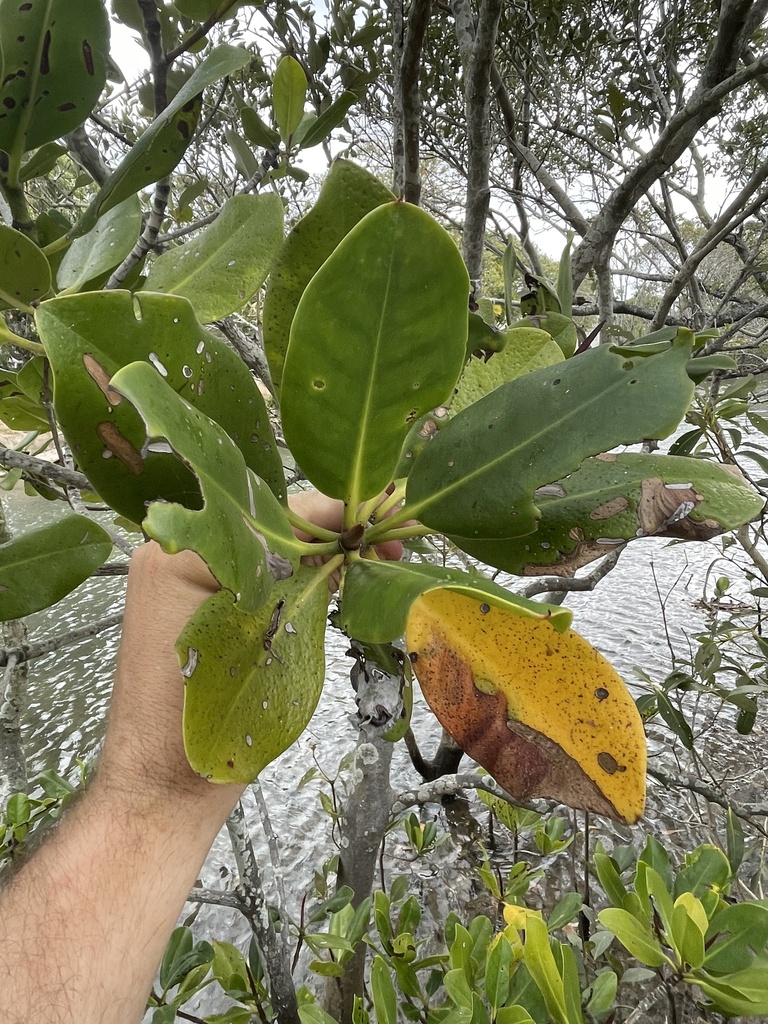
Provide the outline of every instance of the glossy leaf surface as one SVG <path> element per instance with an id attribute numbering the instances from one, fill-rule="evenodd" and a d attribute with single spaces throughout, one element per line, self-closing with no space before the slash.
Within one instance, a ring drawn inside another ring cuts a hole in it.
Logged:
<path id="1" fill-rule="evenodd" d="M 3 83 L 3 102 L 0 114 L 0 150 L 18 154 L 38 147 L 69 132 L 85 120 L 98 100 L 106 79 L 106 61 L 109 49 L 109 25 L 103 0 L 79 0 L 74 4 L 69 0 L 0 0 L 0 79 Z"/>
<path id="2" fill-rule="evenodd" d="M 189 622 L 176 644 L 185 680 L 184 743 L 191 766 L 201 775 L 219 782 L 249 782 L 303 732 L 320 697 L 325 671 L 323 644 L 329 592 L 326 576 L 302 567 L 293 577 L 275 584 L 266 603 L 254 614 L 245 614 L 224 591 L 210 598 Z"/>
<path id="3" fill-rule="evenodd" d="M 199 119 L 201 107 L 201 94 L 205 88 L 245 66 L 250 59 L 247 51 L 228 45 L 222 45 L 214 48 L 202 62 L 163 111 L 140 137 L 112 173 L 94 198 L 77 226 L 77 235 L 89 231 L 106 211 L 143 188 L 170 173 L 180 161 L 191 141 Z"/>
<path id="4" fill-rule="evenodd" d="M 294 318 L 282 382 L 282 412 L 286 440 L 304 473 L 322 492 L 354 505 L 376 495 L 389 483 L 410 425 L 421 415 L 447 399 L 463 364 L 467 331 L 468 274 L 452 239 L 428 214 L 410 204 L 396 203 L 378 207 L 355 226 L 316 274 L 302 296 Z"/>
<path id="5" fill-rule="evenodd" d="M 303 117 L 307 83 L 306 76 L 299 62 L 289 55 L 281 59 L 276 69 L 273 81 L 272 99 L 274 115 L 283 141 L 287 142 L 298 127 Z"/>
<path id="6" fill-rule="evenodd" d="M 663 438 L 673 431 L 688 407 L 694 388 L 684 369 L 691 350 L 691 336 L 678 339 L 659 354 L 630 358 L 604 346 L 557 365 L 537 370 L 500 387 L 456 416 L 431 442 L 417 460 L 409 475 L 406 496 L 409 515 L 442 532 L 461 537 L 515 537 L 532 533 L 541 515 L 533 495 L 537 489 L 574 471 L 585 458 L 641 438 Z"/>
<path id="7" fill-rule="evenodd" d="M 62 289 L 78 290 L 100 275 L 115 268 L 128 255 L 139 236 L 142 226 L 141 207 L 137 196 L 133 195 L 102 216 L 93 229 L 74 241 L 64 256 L 57 272 L 58 285 Z"/>
<path id="8" fill-rule="evenodd" d="M 459 412 L 503 384 L 536 369 L 562 362 L 564 355 L 548 333 L 534 328 L 520 328 L 503 333 L 505 343 L 501 351 L 496 352 L 487 360 L 473 356 L 467 364 L 459 381 L 456 394 L 451 404 L 452 411 Z"/>
<path id="9" fill-rule="evenodd" d="M 556 631 L 564 631 L 570 626 L 572 615 L 567 608 L 531 601 L 511 593 L 481 574 L 426 564 L 364 560 L 353 563 L 346 571 L 339 612 L 339 624 L 350 637 L 369 643 L 385 643 L 404 635 L 409 611 L 414 601 L 423 594 L 436 589 L 444 589 L 506 610 L 515 615 L 549 620 Z"/>
<path id="10" fill-rule="evenodd" d="M 512 539 L 453 538 L 457 545 L 485 563 L 522 576 L 549 573 L 572 576 L 576 569 L 606 554 L 619 543 L 649 536 L 672 537 L 687 540 L 706 540 L 752 520 L 763 508 L 763 500 L 736 471 L 721 465 L 691 458 L 627 453 L 619 455 L 609 454 L 587 459 L 578 470 L 561 480 L 538 489 L 533 496 L 542 514 L 535 533 Z"/>
<path id="11" fill-rule="evenodd" d="M 202 492 L 203 508 L 189 509 L 168 501 L 152 501 L 142 528 L 170 554 L 189 548 L 202 557 L 221 586 L 232 592 L 243 612 L 252 612 L 260 607 L 270 591 L 274 579 L 289 578 L 298 564 L 300 548 L 282 507 L 266 485 L 249 471 L 237 446 L 219 426 L 178 396 L 149 362 L 136 362 L 120 370 L 113 379 L 112 387 L 134 405 L 144 419 L 149 439 L 163 439 L 194 472 Z"/>
<path id="12" fill-rule="evenodd" d="M 13 308 L 19 303 L 27 305 L 44 297 L 50 289 L 51 281 L 50 267 L 44 254 L 32 241 L 19 231 L 0 223 L 0 300 Z"/>
<path id="13" fill-rule="evenodd" d="M 264 342 L 273 381 L 276 387 L 280 387 L 292 321 L 300 298 L 312 277 L 350 230 L 368 213 L 379 205 L 394 200 L 394 195 L 369 172 L 349 161 L 335 161 L 324 182 L 317 202 L 290 232 L 274 264 L 266 295 L 263 320 Z"/>
<path id="14" fill-rule="evenodd" d="M 622 680 L 596 650 L 574 632 L 557 633 L 549 621 L 526 618 L 461 594 L 438 590 L 423 594 L 411 605 L 406 634 L 407 649 L 427 703 L 456 742 L 482 765 L 516 798 L 549 797 L 582 809 L 632 823 L 642 814 L 645 796 L 645 742 L 642 724 L 634 703 Z"/>
<path id="15" fill-rule="evenodd" d="M 572 358 L 578 343 L 578 334 L 572 319 L 561 313 L 553 310 L 525 317 L 517 321 L 511 326 L 510 330 L 525 329 L 540 329 L 547 332 L 560 349 L 565 358 Z"/>
<path id="16" fill-rule="evenodd" d="M 161 255 L 151 267 L 146 286 L 147 290 L 172 293 L 188 298 L 200 323 L 209 323 L 243 307 L 264 282 L 283 238 L 283 205 L 278 195 L 269 194 L 262 196 L 243 195 L 230 198 L 224 205 L 216 220 L 192 240 Z"/>
<path id="17" fill-rule="evenodd" d="M 159 451 L 144 451 L 146 436 L 142 418 L 110 388 L 110 378 L 120 367 L 136 360 L 149 359 L 176 392 L 223 426 L 242 451 L 247 464 L 281 496 L 285 496 L 282 468 L 263 400 L 247 368 L 231 349 L 199 326 L 188 302 L 178 297 L 143 292 L 134 297 L 125 291 L 105 291 L 55 299 L 41 305 L 37 311 L 37 325 L 51 362 L 54 378 L 54 407 L 78 463 L 95 488 L 122 516 L 141 523 L 147 502 L 161 498 L 194 507 L 199 505 L 199 491 L 192 474 L 171 455 Z"/>
<path id="18" fill-rule="evenodd" d="M 0 620 L 20 618 L 47 607 L 60 600 L 84 581 L 108 558 L 113 546 L 107 532 L 85 516 L 70 515 L 50 525 L 20 535 L 0 546 Z"/>

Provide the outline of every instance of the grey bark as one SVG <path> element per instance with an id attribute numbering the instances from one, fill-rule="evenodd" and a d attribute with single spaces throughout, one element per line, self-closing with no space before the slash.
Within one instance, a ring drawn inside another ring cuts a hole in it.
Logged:
<path id="1" fill-rule="evenodd" d="M 282 1024 L 300 1024 L 296 993 L 289 967 L 289 962 L 284 944 L 276 934 L 264 892 L 257 860 L 247 829 L 242 805 L 238 803 L 226 823 L 240 878 L 236 891 L 240 909 L 248 921 L 259 950 L 276 1018 Z"/>
<path id="2" fill-rule="evenodd" d="M 352 771 L 353 787 L 348 796 L 340 825 L 340 841 L 338 886 L 347 885 L 354 891 L 352 906 L 356 908 L 371 895 L 381 841 L 391 816 L 390 811 L 394 797 L 389 776 L 393 744 L 381 738 L 369 738 L 365 732 L 360 731 Z M 326 1010 L 342 1024 L 351 1024 L 355 996 L 363 993 L 367 946 L 360 943 L 343 976 L 337 979 L 330 979 L 326 991 Z"/>
<path id="3" fill-rule="evenodd" d="M 412 0 L 406 19 L 402 0 L 395 0 L 391 5 L 393 36 L 394 171 L 393 180 L 394 191 L 409 203 L 419 205 L 421 192 L 420 153 L 421 98 L 419 83 L 422 49 L 431 9 L 431 0 Z"/>
<path id="4" fill-rule="evenodd" d="M 498 25 L 502 9 L 501 0 L 482 0 L 476 25 L 466 0 L 452 0 L 457 35 L 464 60 L 464 98 L 467 127 L 467 185 L 462 250 L 472 285 L 473 298 L 479 297 L 486 225 L 490 203 L 490 187 L 489 183 L 491 148 L 490 108 L 491 100 L 490 82 Z"/>

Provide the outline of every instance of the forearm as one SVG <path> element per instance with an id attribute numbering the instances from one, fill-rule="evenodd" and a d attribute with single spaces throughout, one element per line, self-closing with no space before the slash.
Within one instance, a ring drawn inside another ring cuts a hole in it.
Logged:
<path id="1" fill-rule="evenodd" d="M 141 1018 L 158 964 L 188 892 L 196 878 L 210 846 L 238 794 L 232 787 L 181 806 L 144 802 L 139 791 L 133 800 L 107 786 L 97 775 L 78 805 L 69 813 L 55 835 L 21 869 L 3 895 L 3 912 L 0 922 L 0 987 L 4 1020 L 14 1024 L 136 1024 Z"/>

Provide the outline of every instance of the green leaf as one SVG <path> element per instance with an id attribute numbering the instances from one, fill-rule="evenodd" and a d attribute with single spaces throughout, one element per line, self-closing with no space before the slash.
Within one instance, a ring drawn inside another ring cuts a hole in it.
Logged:
<path id="1" fill-rule="evenodd" d="M 28 237 L 13 228 L 0 224 L 0 299 L 12 307 L 24 307 L 44 297 L 50 289 L 51 281 L 51 270 L 45 255 Z"/>
<path id="2" fill-rule="evenodd" d="M 309 149 L 323 142 L 344 120 L 349 110 L 357 99 L 355 92 L 345 91 L 318 116 L 298 141 L 301 150 Z"/>
<path id="3" fill-rule="evenodd" d="M 622 908 L 627 891 L 621 880 L 615 861 L 605 853 L 597 852 L 594 856 L 594 863 L 599 882 L 604 891 L 615 907 Z"/>
<path id="4" fill-rule="evenodd" d="M 499 934 L 493 940 L 488 954 L 485 975 L 485 986 L 487 998 L 494 1013 L 505 1004 L 509 992 L 510 982 L 510 965 L 512 961 L 512 949 L 510 943 L 503 934 Z"/>
<path id="5" fill-rule="evenodd" d="M 583 899 L 581 894 L 576 892 L 571 892 L 562 897 L 557 903 L 549 915 L 547 922 L 549 931 L 557 930 L 570 922 L 580 913 L 583 903 Z"/>
<path id="6" fill-rule="evenodd" d="M 81 0 L 75 5 L 69 0 L 0 0 L 0 23 L 3 27 L 0 43 L 0 79 L 3 83 L 3 108 L 0 114 L 0 146 L 11 158 L 11 169 L 22 153 L 39 147 L 67 133 L 85 121 L 98 100 L 106 79 L 106 63 L 109 50 L 109 23 L 103 0 Z"/>
<path id="7" fill-rule="evenodd" d="M 751 966 L 755 957 L 768 955 L 768 905 L 752 902 L 727 905 L 713 916 L 706 934 L 706 955 L 703 966 L 710 973 L 730 973 Z"/>
<path id="8" fill-rule="evenodd" d="M 377 208 L 355 226 L 316 274 L 302 296 L 294 319 L 282 382 L 282 412 L 286 441 L 305 474 L 321 491 L 355 506 L 379 493 L 389 484 L 411 422 L 449 397 L 463 363 L 467 328 L 468 275 L 453 240 L 430 216 L 411 204 L 395 203 Z"/>
<path id="9" fill-rule="evenodd" d="M 730 806 L 726 813 L 726 829 L 727 857 L 732 875 L 736 875 L 744 859 L 745 850 L 744 831 L 740 820 Z"/>
<path id="10" fill-rule="evenodd" d="M 201 94 L 205 88 L 245 66 L 251 58 L 245 50 L 227 45 L 214 47 L 163 111 L 140 137 L 103 185 L 73 230 L 78 235 L 89 231 L 104 212 L 145 187 L 169 174 L 178 164 L 192 140 L 199 118 L 201 107 Z"/>
<path id="11" fill-rule="evenodd" d="M 519 538 L 470 541 L 466 549 L 482 561 L 518 575 L 531 575 L 554 568 L 558 575 L 570 575 L 582 566 L 610 551 L 616 544 L 649 536 L 666 536 L 690 540 L 704 540 L 748 522 L 760 512 L 764 501 L 741 477 L 725 466 L 693 458 L 628 453 L 587 459 L 575 472 L 536 491 L 534 497 L 542 515 L 535 533 Z"/>
<path id="12" fill-rule="evenodd" d="M 463 1007 L 471 1009 L 473 1004 L 472 993 L 463 969 L 457 968 L 447 972 L 443 980 L 443 985 L 448 996 L 455 1005 L 459 1007 Z"/>
<path id="13" fill-rule="evenodd" d="M 19 175 L 21 184 L 38 177 L 44 177 L 52 171 L 59 157 L 67 153 L 67 148 L 55 142 L 50 142 L 37 149 L 29 159 L 22 166 Z"/>
<path id="14" fill-rule="evenodd" d="M 659 967 L 665 964 L 672 966 L 669 960 L 663 952 L 659 942 L 649 927 L 641 922 L 626 910 L 615 908 L 608 908 L 598 913 L 598 919 L 603 926 L 610 930 L 632 955 L 642 963 L 652 967 Z"/>
<path id="15" fill-rule="evenodd" d="M 224 131 L 226 140 L 233 154 L 236 169 L 241 176 L 249 180 L 255 175 L 259 167 L 259 163 L 255 155 L 248 146 L 247 142 L 230 127 L 225 127 Z"/>
<path id="16" fill-rule="evenodd" d="M 553 311 L 536 313 L 525 317 L 512 324 L 509 330 L 538 329 L 545 331 L 557 345 L 566 359 L 574 355 L 578 340 L 578 334 L 575 326 L 570 316 L 566 316 L 559 312 Z"/>
<path id="17" fill-rule="evenodd" d="M 197 551 L 221 586 L 234 595 L 240 612 L 247 613 L 260 609 L 270 592 L 273 576 L 280 579 L 291 575 L 302 552 L 302 545 L 296 540 L 284 512 L 274 495 L 246 466 L 238 448 L 221 427 L 179 397 L 151 364 L 137 361 L 117 372 L 111 385 L 134 405 L 146 424 L 149 439 L 165 439 L 176 454 L 194 471 L 202 492 L 203 508 L 191 509 L 165 501 L 152 501 L 143 524 L 145 532 L 171 554 L 187 549 Z"/>
<path id="18" fill-rule="evenodd" d="M 323 185 L 317 202 L 290 232 L 274 264 L 265 300 L 263 320 L 264 342 L 274 385 L 280 387 L 291 326 L 298 303 L 310 280 L 350 230 L 371 210 L 394 199 L 394 195 L 370 173 L 350 162 L 338 160 L 334 163 Z"/>
<path id="19" fill-rule="evenodd" d="M 451 403 L 451 411 L 458 413 L 502 384 L 522 376 L 532 370 L 558 363 L 563 360 L 562 352 L 547 332 L 532 328 L 509 330 L 503 334 L 505 342 L 501 351 L 495 353 L 489 359 L 474 357 L 469 360 L 458 383 L 456 394 Z"/>
<path id="20" fill-rule="evenodd" d="M 272 94 L 273 111 L 283 142 L 287 144 L 302 120 L 307 86 L 306 76 L 300 64 L 292 56 L 285 56 L 279 62 L 274 76 Z"/>
<path id="21" fill-rule="evenodd" d="M 565 631 L 571 623 L 571 612 L 562 606 L 550 606 L 515 595 L 480 574 L 425 564 L 376 561 L 364 559 L 349 566 L 345 575 L 339 614 L 340 625 L 348 635 L 367 643 L 385 643 L 403 635 L 410 607 L 417 598 L 429 590 L 443 588 L 462 593 L 519 615 L 536 618 L 548 618 L 557 631 Z"/>
<path id="22" fill-rule="evenodd" d="M 676 877 L 674 887 L 674 896 L 676 897 L 685 892 L 690 892 L 701 899 L 711 888 L 718 892 L 725 889 L 730 879 L 731 873 L 727 858 L 719 848 L 704 843 L 685 857 L 685 864 Z"/>
<path id="23" fill-rule="evenodd" d="M 326 573 L 301 567 L 289 578 L 274 584 L 268 601 L 253 614 L 245 614 L 233 603 L 232 595 L 222 592 L 209 599 L 189 622 L 176 644 L 185 676 L 184 736 L 186 753 L 195 772 L 214 781 L 249 783 L 303 732 L 319 699 L 324 679 L 323 641 L 329 593 Z"/>
<path id="24" fill-rule="evenodd" d="M 139 524 L 146 513 L 146 503 L 161 498 L 195 507 L 200 503 L 199 489 L 191 472 L 169 453 L 145 450 L 146 432 L 140 416 L 110 386 L 109 381 L 119 368 L 135 360 L 150 359 L 159 372 L 166 372 L 170 386 L 208 416 L 220 423 L 240 448 L 249 467 L 263 479 L 282 500 L 285 494 L 282 467 L 264 402 L 248 369 L 231 349 L 199 326 L 189 303 L 180 297 L 144 293 L 133 297 L 126 291 L 104 291 L 50 300 L 37 309 L 37 327 L 51 362 L 54 378 L 54 404 L 58 420 L 80 466 L 98 493 L 126 518 Z"/>
<path id="25" fill-rule="evenodd" d="M 255 146 L 262 149 L 272 149 L 278 146 L 280 141 L 279 133 L 265 123 L 253 107 L 245 106 L 239 111 L 243 130 L 248 140 Z"/>
<path id="26" fill-rule="evenodd" d="M 8 800 L 5 809 L 5 816 L 8 824 L 12 826 L 16 826 L 25 824 L 29 822 L 31 816 L 32 806 L 29 796 L 24 793 L 14 793 Z"/>
<path id="27" fill-rule="evenodd" d="M 703 964 L 705 956 L 704 938 L 709 924 L 705 910 L 700 901 L 690 893 L 686 892 L 681 894 L 675 902 L 671 917 L 671 925 L 670 934 L 681 963 L 686 964 L 695 969 Z"/>
<path id="28" fill-rule="evenodd" d="M 523 536 L 534 531 L 541 514 L 533 499 L 536 489 L 577 469 L 586 457 L 639 438 L 666 437 L 676 426 L 692 398 L 693 385 L 684 371 L 690 348 L 690 338 L 679 341 L 660 354 L 627 359 L 605 345 L 556 366 L 537 370 L 502 386 L 451 420 L 419 456 L 408 477 L 406 509 L 400 514 L 420 519 L 431 528 L 462 538 Z"/>
<path id="29" fill-rule="evenodd" d="M 719 370 L 724 371 L 738 370 L 738 363 L 733 358 L 722 353 L 692 358 L 687 365 L 687 373 L 696 384 L 700 383 L 711 373 Z"/>
<path id="30" fill-rule="evenodd" d="M 714 978 L 701 971 L 694 972 L 691 979 L 714 1004 L 716 1009 L 730 1016 L 743 1015 L 754 1019 L 768 1014 L 768 960 L 763 959 L 760 965 L 728 975 L 725 979 Z"/>
<path id="31" fill-rule="evenodd" d="M 142 227 L 141 207 L 137 195 L 132 195 L 102 216 L 93 229 L 73 242 L 59 266 L 57 277 L 59 287 L 72 291 L 80 290 L 84 285 L 117 266 L 130 252 L 138 238 Z"/>
<path id="32" fill-rule="evenodd" d="M 152 266 L 145 286 L 147 290 L 177 294 L 188 299 L 200 323 L 209 323 L 241 308 L 263 284 L 282 241 L 283 233 L 283 205 L 278 195 L 269 194 L 262 196 L 241 195 L 233 197 L 226 201 L 215 221 L 193 239 L 161 255 Z"/>
<path id="33" fill-rule="evenodd" d="M 105 531 L 91 520 L 79 515 L 70 515 L 50 525 L 22 534 L 0 546 L 0 621 L 23 617 L 57 602 L 90 576 L 108 558 L 113 544 Z"/>
<path id="34" fill-rule="evenodd" d="M 570 319 L 573 302 L 573 284 L 571 258 L 571 250 L 574 234 L 569 232 L 567 238 L 566 245 L 561 256 L 558 266 L 557 293 L 561 309 L 565 313 L 566 319 Z"/>
<path id="35" fill-rule="evenodd" d="M 373 961 L 371 969 L 371 990 L 375 1013 L 378 1024 L 397 1024 L 398 1020 L 396 995 L 390 972 L 381 956 L 376 956 Z"/>
<path id="36" fill-rule="evenodd" d="M 301 1024 L 337 1024 L 337 1021 L 319 1006 L 315 1003 L 305 1003 L 299 1006 L 299 1015 L 301 1020 Z"/>
<path id="37" fill-rule="evenodd" d="M 558 1024 L 570 1024 L 566 1007 L 565 994 L 563 980 L 558 972 L 554 957 L 550 946 L 546 924 L 541 919 L 531 916 L 526 919 L 524 952 L 526 965 L 542 995 L 551 1018 Z"/>
<path id="38" fill-rule="evenodd" d="M 517 268 L 515 244 L 511 236 L 502 256 L 502 267 L 503 271 L 506 318 L 508 324 L 512 324 L 515 314 L 515 310 L 513 304 L 513 297 L 516 293 L 514 282 Z"/>
<path id="39" fill-rule="evenodd" d="M 237 947 L 227 941 L 212 941 L 214 954 L 211 965 L 214 976 L 225 990 L 232 987 L 233 978 L 247 979 L 247 972 L 244 956 Z"/>
<path id="40" fill-rule="evenodd" d="M 618 983 L 617 975 L 612 970 L 607 970 L 597 975 L 590 988 L 590 997 L 586 1007 L 587 1012 L 594 1017 L 606 1016 L 613 1006 L 616 998 Z"/>
<path id="41" fill-rule="evenodd" d="M 496 1015 L 496 1024 L 535 1024 L 534 1020 L 525 1008 L 516 1005 L 514 1006 L 500 1007 Z"/>

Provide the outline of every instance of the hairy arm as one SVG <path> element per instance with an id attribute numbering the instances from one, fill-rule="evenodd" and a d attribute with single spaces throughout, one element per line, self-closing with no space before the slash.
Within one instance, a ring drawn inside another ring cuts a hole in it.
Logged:
<path id="1" fill-rule="evenodd" d="M 171 557 L 150 543 L 134 554 L 129 575 L 126 615 L 103 754 L 91 785 L 57 830 L 20 870 L 0 897 L 0 988 L 5 1019 L 12 1024 L 133 1024 L 141 1018 L 155 972 L 180 911 L 215 836 L 243 790 L 236 786 L 215 786 L 197 777 L 187 765 L 181 734 L 183 687 L 174 648 L 175 639 L 192 613 L 217 587 L 200 559 L 188 552 Z"/>

